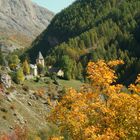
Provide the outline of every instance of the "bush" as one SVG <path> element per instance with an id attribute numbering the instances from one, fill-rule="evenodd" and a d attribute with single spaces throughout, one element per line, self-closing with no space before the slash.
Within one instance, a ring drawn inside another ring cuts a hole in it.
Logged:
<path id="1" fill-rule="evenodd" d="M 29 87 L 25 85 L 22 87 L 23 90 L 28 92 L 29 91 Z"/>
<path id="2" fill-rule="evenodd" d="M 25 80 L 25 75 L 24 77 L 23 69 L 21 68 L 17 70 L 15 77 L 17 79 L 15 79 L 17 84 L 19 84 Z"/>

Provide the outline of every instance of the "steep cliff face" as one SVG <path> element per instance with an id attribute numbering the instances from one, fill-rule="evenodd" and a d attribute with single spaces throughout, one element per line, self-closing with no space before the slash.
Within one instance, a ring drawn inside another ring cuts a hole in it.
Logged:
<path id="1" fill-rule="evenodd" d="M 42 7 L 41 7 L 34 3 L 30 0 L 0 0 L 0 41 L 3 42 L 1 41 L 8 43 L 16 41 L 17 42 L 22 42 L 23 40 L 23 44 L 19 44 L 24 46 L 24 43 L 30 42 L 46 28 L 50 22 L 54 14 L 48 10 Z"/>

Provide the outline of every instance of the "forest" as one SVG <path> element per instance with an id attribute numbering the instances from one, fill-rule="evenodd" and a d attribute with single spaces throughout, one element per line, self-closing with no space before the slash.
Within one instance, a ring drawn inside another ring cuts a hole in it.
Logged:
<path id="1" fill-rule="evenodd" d="M 54 17 L 52 21 L 48 27 L 33 43 L 31 48 L 27 51 L 27 55 L 28 53 L 32 62 L 39 50 L 41 51 L 46 58 L 46 65 L 53 65 L 64 69 L 65 73 L 65 79 L 75 79 L 86 80 L 86 66 L 89 61 L 96 61 L 100 59 L 103 59 L 107 61 L 111 60 L 120 59 L 124 61 L 125 65 L 117 68 L 117 71 L 119 79 L 118 82 L 125 83 L 123 84 L 128 85 L 135 80 L 140 68 L 140 36 L 139 38 L 140 30 L 140 9 L 140 2 L 137 0 L 99 0 L 78 0 L 67 8 L 63 10 Z M 34 54 L 31 52 L 34 51 Z"/>

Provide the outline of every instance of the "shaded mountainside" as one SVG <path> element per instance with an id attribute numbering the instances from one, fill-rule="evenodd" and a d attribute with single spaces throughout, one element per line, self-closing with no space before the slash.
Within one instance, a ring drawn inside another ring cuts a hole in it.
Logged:
<path id="1" fill-rule="evenodd" d="M 9 46 L 25 46 L 28 44 L 38 35 L 47 27 L 51 20 L 54 15 L 53 13 L 46 9 L 37 5 L 30 0 L 0 0 L 0 42 L 1 42 Z"/>
<path id="2" fill-rule="evenodd" d="M 104 60 L 121 59 L 125 60 L 125 65 L 118 69 L 120 81 L 128 83 L 132 82 L 139 71 L 140 63 L 140 40 L 139 36 L 140 32 L 140 9 L 140 0 L 78 0 L 73 4 L 56 15 L 53 19 L 48 27 L 33 43 L 33 47 L 28 51 L 32 60 L 36 57 L 38 51 L 42 51 L 43 55 L 46 56 L 46 63 L 49 65 L 56 65 L 62 68 L 70 74 L 70 78 L 77 78 L 77 70 L 79 66 L 84 68 L 89 60 L 106 59 Z M 82 75 L 85 70 L 81 70 Z M 69 62 L 70 66 L 65 64 Z M 64 58 L 68 60 L 64 62 Z M 30 53 L 34 51 L 34 54 Z M 70 68 L 71 66 L 71 70 L 67 70 Z M 125 77 L 122 75 L 126 75 Z"/>

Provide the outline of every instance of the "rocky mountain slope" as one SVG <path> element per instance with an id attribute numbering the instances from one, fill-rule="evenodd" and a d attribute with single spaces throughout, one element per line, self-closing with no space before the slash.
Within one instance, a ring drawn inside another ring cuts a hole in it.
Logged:
<path id="1" fill-rule="evenodd" d="M 47 27 L 51 20 L 54 15 L 53 13 L 46 9 L 37 5 L 30 0 L 0 0 L 0 42 L 4 42 L 4 43 L 8 44 L 8 46 L 16 47 L 19 46 L 24 46 L 28 44 L 38 35 Z"/>
<path id="2" fill-rule="evenodd" d="M 4 132 L 9 133 L 11 133 L 16 125 L 21 126 L 19 127 L 25 126 L 27 127 L 29 131 L 39 131 L 43 130 L 47 131 L 46 133 L 48 134 L 50 130 L 50 125 L 46 119 L 52 107 L 49 103 L 49 99 L 53 99 L 52 100 L 51 102 L 54 106 L 55 104 L 54 96 L 58 95 L 58 92 L 62 91 L 61 87 L 57 88 L 57 92 L 56 89 L 56 85 L 51 82 L 50 84 L 46 84 L 44 81 L 36 82 L 33 80 L 26 80 L 22 85 L 18 85 L 12 82 L 12 84 L 10 88 L 5 88 L 4 84 L 0 84 L 0 137 Z"/>

